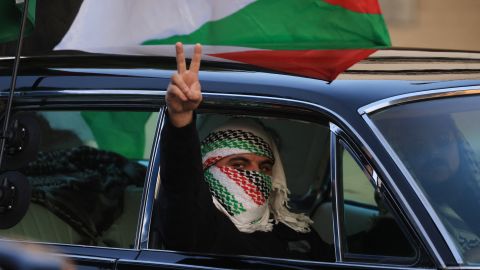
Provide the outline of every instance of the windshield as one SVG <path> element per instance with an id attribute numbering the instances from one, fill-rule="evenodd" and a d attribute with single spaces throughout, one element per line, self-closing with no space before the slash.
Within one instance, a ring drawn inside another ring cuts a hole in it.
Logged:
<path id="1" fill-rule="evenodd" d="M 480 95 L 445 98 L 418 102 L 388 108 L 372 115 L 372 119 L 411 175 L 421 188 L 450 234 L 467 264 L 480 264 L 480 202 Z"/>

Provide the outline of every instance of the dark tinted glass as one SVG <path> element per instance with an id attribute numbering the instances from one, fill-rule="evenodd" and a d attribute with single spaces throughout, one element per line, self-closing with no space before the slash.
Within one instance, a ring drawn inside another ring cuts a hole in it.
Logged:
<path id="1" fill-rule="evenodd" d="M 373 115 L 372 118 L 409 173 L 422 189 L 426 196 L 467 261 L 471 263 L 480 263 L 476 255 L 480 249 L 480 214 L 479 210 L 480 204 L 480 95 L 446 98 L 412 103 L 389 108 Z"/>
<path id="2" fill-rule="evenodd" d="M 355 257 L 356 254 L 358 260 L 363 260 L 362 255 L 386 256 L 393 257 L 407 257 L 411 258 L 415 256 L 415 251 L 397 222 L 387 203 L 380 192 L 376 190 L 368 178 L 350 152 L 341 146 L 341 171 L 340 176 L 342 180 L 343 192 L 343 226 L 346 257 Z"/>

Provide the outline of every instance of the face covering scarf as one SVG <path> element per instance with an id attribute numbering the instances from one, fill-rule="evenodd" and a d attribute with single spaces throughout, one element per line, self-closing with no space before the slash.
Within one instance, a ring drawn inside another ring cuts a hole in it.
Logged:
<path id="1" fill-rule="evenodd" d="M 309 225 L 313 222 L 307 216 L 290 212 L 287 207 L 289 192 L 287 188 L 283 169 L 277 149 L 261 126 L 252 121 L 235 120 L 209 134 L 202 142 L 201 146 L 204 175 L 205 180 L 209 187 L 214 205 L 230 219 L 241 232 L 251 233 L 255 231 L 271 231 L 274 223 L 281 222 L 298 232 L 306 232 L 310 231 Z M 253 154 L 265 157 L 273 161 L 272 177 L 261 172 L 233 168 L 226 166 L 217 166 L 217 162 L 222 159 L 235 154 Z"/>

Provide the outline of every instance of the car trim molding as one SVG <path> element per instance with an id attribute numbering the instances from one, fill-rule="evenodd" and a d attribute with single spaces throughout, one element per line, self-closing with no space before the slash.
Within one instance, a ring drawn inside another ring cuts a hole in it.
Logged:
<path id="1" fill-rule="evenodd" d="M 142 199 L 142 210 L 139 219 L 139 226 L 137 230 L 137 234 L 135 244 L 135 249 L 144 249 L 148 248 L 150 233 L 150 228 L 155 199 L 160 182 L 159 178 L 160 162 L 160 135 L 164 125 L 165 117 L 165 108 L 163 105 L 159 111 L 155 135 L 154 136 L 155 140 L 152 147 L 146 181 L 147 181 Z"/>
<path id="2" fill-rule="evenodd" d="M 291 266 L 292 268 L 305 269 L 323 269 L 322 266 L 333 266 L 333 269 L 342 269 L 338 267 L 345 267 L 352 270 L 356 265 L 360 269 L 381 269 L 400 270 L 411 269 L 405 266 L 400 265 L 358 262 L 332 262 L 308 260 L 293 259 L 274 257 L 266 257 L 247 255 L 230 255 L 244 259 L 249 262 L 256 261 L 274 265 L 279 264 L 283 266 Z M 158 260 L 161 260 L 162 256 L 159 254 L 166 253 L 177 254 L 185 256 L 185 252 L 173 250 L 145 249 L 141 251 L 147 251 L 155 253 L 159 253 Z M 189 253 L 192 257 L 199 256 L 208 256 L 210 255 L 196 252 Z M 160 261 L 149 259 L 151 260 L 142 260 L 142 262 L 165 264 Z M 139 262 L 139 260 L 120 259 L 116 262 Z M 433 270 L 438 268 L 428 268 L 424 267 L 416 268 L 412 268 L 412 269 L 419 270 Z M 299 265 L 292 265 L 294 264 L 301 264 Z M 331 269 L 329 267 L 324 269 Z"/>
<path id="3" fill-rule="evenodd" d="M 470 95 L 480 94 L 480 86 L 470 86 L 466 87 L 445 88 L 426 91 L 411 93 L 395 96 L 371 103 L 362 107 L 357 110 L 360 115 L 369 114 L 374 112 L 391 106 L 416 101 L 429 99 L 449 97 L 453 96 Z"/>
<path id="4" fill-rule="evenodd" d="M 87 260 L 94 260 L 98 262 L 102 262 L 112 264 L 112 265 L 117 261 L 115 260 L 117 259 L 94 256 L 80 255 L 70 254 L 54 253 L 54 256 L 56 256 L 69 259 Z"/>
<path id="5" fill-rule="evenodd" d="M 332 210 L 332 216 L 334 232 L 333 235 L 334 236 L 335 258 L 337 262 L 343 262 L 343 252 L 342 231 L 343 217 L 343 213 L 339 213 L 342 200 L 340 192 L 341 188 L 338 176 L 337 167 L 338 169 L 337 160 L 337 135 L 339 131 L 340 133 L 340 128 L 334 124 L 330 122 L 330 163 L 331 184 L 333 197 Z"/>
<path id="6" fill-rule="evenodd" d="M 51 94 L 59 95 L 63 94 L 74 95 L 135 95 L 164 96 L 167 91 L 161 90 L 138 90 L 130 89 L 132 90 L 126 89 L 96 89 L 92 90 L 86 89 L 87 90 L 67 89 L 61 90 L 40 90 L 18 91 L 15 94 L 15 96 L 24 96 L 27 94 L 30 96 L 36 96 L 53 95 Z M 0 92 L 0 96 L 8 96 L 8 92 Z"/>

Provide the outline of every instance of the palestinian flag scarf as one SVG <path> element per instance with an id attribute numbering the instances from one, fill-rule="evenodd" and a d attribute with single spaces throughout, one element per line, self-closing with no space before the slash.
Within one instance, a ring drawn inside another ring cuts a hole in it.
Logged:
<path id="1" fill-rule="evenodd" d="M 256 231 L 271 231 L 274 223 L 282 222 L 296 231 L 306 232 L 310 230 L 309 226 L 312 222 L 307 216 L 290 212 L 287 205 L 289 192 L 286 186 L 285 176 L 278 152 L 271 139 L 261 126 L 253 121 L 237 119 L 229 122 L 225 125 L 209 134 L 202 142 L 201 147 L 204 172 L 204 178 L 209 187 L 214 205 L 230 219 L 240 231 L 248 233 Z M 268 158 L 274 162 L 272 177 L 261 172 L 234 168 L 227 166 L 220 166 L 216 163 L 221 159 L 236 154 L 253 154 Z"/>

